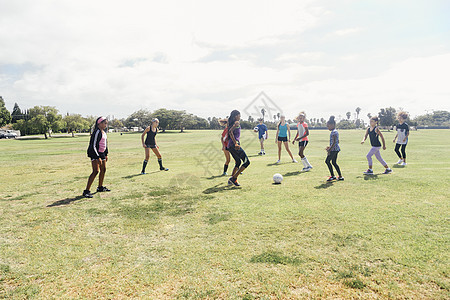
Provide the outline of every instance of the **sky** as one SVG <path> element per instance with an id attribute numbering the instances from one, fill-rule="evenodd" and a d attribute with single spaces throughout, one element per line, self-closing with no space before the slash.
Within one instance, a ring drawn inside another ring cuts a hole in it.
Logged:
<path id="1" fill-rule="evenodd" d="M 293 118 L 301 111 L 305 111 L 308 117 L 342 116 L 360 106 L 362 116 L 377 113 L 383 106 L 403 109 L 415 116 L 436 110 L 450 110 L 450 0 L 342 0 L 338 1 L 306 0 L 255 1 L 173 0 L 157 1 L 73 0 L 0 0 L 0 92 L 10 112 L 16 101 L 22 109 L 40 105 L 54 106 L 62 113 L 78 113 L 84 115 L 124 117 L 139 109 L 153 110 L 160 108 L 185 110 L 205 118 L 211 116 L 226 117 L 232 109 L 244 110 L 262 90 L 280 108 L 287 118 Z"/>

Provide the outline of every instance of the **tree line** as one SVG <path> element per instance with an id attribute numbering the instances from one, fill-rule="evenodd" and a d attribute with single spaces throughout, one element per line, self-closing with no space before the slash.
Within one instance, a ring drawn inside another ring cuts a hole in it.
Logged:
<path id="1" fill-rule="evenodd" d="M 83 116 L 79 114 L 60 114 L 57 108 L 50 106 L 37 106 L 27 109 L 21 109 L 16 102 L 11 113 L 5 106 L 4 100 L 0 95 L 0 127 L 6 126 L 16 130 L 20 130 L 21 135 L 30 135 L 43 134 L 47 139 L 53 132 L 66 133 L 89 132 L 95 121 L 96 116 Z M 123 131 L 135 127 L 142 129 L 146 128 L 154 118 L 158 118 L 160 128 L 163 132 L 167 130 L 178 130 L 182 132 L 186 129 L 221 129 L 219 122 L 220 118 L 216 117 L 203 118 L 182 110 L 172 110 L 161 108 L 152 112 L 148 110 L 142 109 L 134 112 L 126 118 L 120 119 L 113 118 L 109 120 L 109 128 L 119 131 Z M 450 127 L 450 111 L 434 111 L 406 121 L 412 126 Z M 360 116 L 361 108 L 357 107 L 354 114 L 347 112 L 344 117 L 338 116 L 337 129 L 353 129 L 366 127 L 372 115 L 367 113 L 366 123 Z M 397 111 L 394 107 L 381 108 L 378 114 L 380 125 L 386 128 L 392 127 L 396 122 Z M 269 129 L 275 130 L 280 118 L 280 113 L 272 116 L 267 116 L 262 109 L 261 116 Z M 310 128 L 325 128 L 327 119 L 323 118 L 308 118 Z M 259 122 L 250 115 L 247 120 L 241 120 L 241 128 L 246 129 L 253 129 Z M 295 120 L 286 120 L 290 124 L 296 122 Z"/>

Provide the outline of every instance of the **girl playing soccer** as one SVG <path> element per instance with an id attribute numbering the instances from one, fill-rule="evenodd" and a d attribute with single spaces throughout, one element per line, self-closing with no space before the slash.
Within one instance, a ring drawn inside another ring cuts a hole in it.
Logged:
<path id="1" fill-rule="evenodd" d="M 226 160 L 225 162 L 222 176 L 224 176 L 228 175 L 227 172 L 230 161 L 231 160 L 230 153 L 227 149 L 227 145 L 228 141 L 227 139 L 228 135 L 228 129 L 227 125 L 228 121 L 227 119 L 223 119 L 218 121 L 221 126 L 225 126 L 225 128 L 223 131 L 221 136 L 222 150 L 224 153 Z"/>
<path id="2" fill-rule="evenodd" d="M 254 131 L 257 132 L 258 132 L 258 138 L 260 142 L 261 150 L 258 154 L 259 155 L 265 155 L 264 142 L 267 138 L 268 140 L 268 129 L 266 125 L 266 124 L 262 123 L 265 121 L 261 118 L 259 120 L 259 124 L 255 127 L 258 129 Z"/>
<path id="3" fill-rule="evenodd" d="M 240 112 L 236 110 L 233 110 L 230 115 L 228 119 L 228 140 L 227 149 L 233 157 L 235 161 L 235 166 L 232 175 L 228 181 L 228 185 L 241 186 L 237 181 L 237 177 L 249 166 L 250 162 L 245 152 L 240 145 L 240 138 L 241 130 L 239 121 L 240 119 Z M 241 160 L 243 164 L 241 165 Z"/>
<path id="4" fill-rule="evenodd" d="M 298 128 L 296 136 L 294 139 L 293 144 L 295 144 L 295 141 L 299 141 L 299 155 L 304 166 L 303 171 L 307 172 L 308 171 L 309 171 L 313 168 L 304 154 L 304 151 L 308 143 L 308 138 L 309 132 L 308 125 L 305 121 L 306 117 L 306 115 L 304 112 L 300 112 L 299 117 L 298 115 L 297 119 L 299 122 L 297 125 Z"/>
<path id="5" fill-rule="evenodd" d="M 385 162 L 382 158 L 380 153 L 381 145 L 379 138 L 380 136 L 383 144 L 383 150 L 387 149 L 385 145 L 385 140 L 381 132 L 378 127 L 378 117 L 372 117 L 370 120 L 370 126 L 367 130 L 363 140 L 361 142 L 363 145 L 369 135 L 372 148 L 367 155 L 368 164 L 370 168 L 363 173 L 366 175 L 373 175 L 372 165 L 373 166 L 372 158 L 373 154 L 378 160 L 385 168 L 384 174 L 392 173 L 392 171 Z"/>
<path id="6" fill-rule="evenodd" d="M 336 126 L 335 117 L 330 115 L 330 119 L 327 123 L 327 128 L 331 131 L 330 136 L 330 146 L 326 146 L 327 156 L 325 162 L 327 165 L 330 172 L 330 177 L 326 180 L 329 182 L 336 180 L 333 170 L 333 165 L 338 173 L 338 181 L 344 180 L 344 177 L 342 177 L 340 169 L 337 163 L 337 157 L 340 150 L 339 143 L 339 133 L 335 128 Z"/>
<path id="7" fill-rule="evenodd" d="M 163 167 L 162 163 L 162 159 L 161 155 L 159 151 L 159 148 L 156 143 L 156 139 L 155 138 L 158 131 L 159 120 L 157 118 L 153 119 L 151 125 L 146 128 L 142 134 L 141 137 L 142 144 L 145 150 L 145 160 L 144 160 L 142 169 L 141 174 L 146 174 L 145 171 L 150 155 L 150 149 L 153 149 L 152 150 L 157 157 L 160 168 L 160 170 L 168 171 L 169 169 Z M 147 136 L 144 143 L 144 137 L 147 133 Z"/>
<path id="8" fill-rule="evenodd" d="M 294 159 L 292 154 L 289 148 L 289 144 L 291 137 L 290 128 L 288 124 L 286 122 L 285 117 L 283 114 L 280 118 L 280 122 L 278 123 L 275 143 L 279 144 L 278 145 L 278 161 L 275 163 L 279 164 L 281 161 L 281 148 L 282 142 L 284 145 L 286 150 L 290 156 L 292 160 L 292 162 L 296 163 L 298 162 Z"/>
<path id="9" fill-rule="evenodd" d="M 104 177 L 106 172 L 106 165 L 108 152 L 107 143 L 107 136 L 105 130 L 107 126 L 108 122 L 104 117 L 98 117 L 94 125 L 94 128 L 91 134 L 89 146 L 87 150 L 87 155 L 91 158 L 92 172 L 89 177 L 86 188 L 83 192 L 83 196 L 87 198 L 92 198 L 93 196 L 90 191 L 90 188 L 92 184 L 100 169 L 99 180 L 99 184 L 97 188 L 97 192 L 109 192 L 110 190 L 103 186 Z"/>
<path id="10" fill-rule="evenodd" d="M 395 151 L 399 158 L 399 161 L 396 163 L 403 166 L 406 166 L 406 154 L 405 150 L 408 142 L 409 132 L 409 126 L 406 122 L 408 115 L 406 112 L 401 111 L 400 113 L 399 111 L 397 118 L 400 124 L 396 126 L 397 132 L 396 137 L 395 135 L 393 142 L 395 143 L 396 141 Z M 401 153 L 400 150 L 400 146 L 401 148 Z"/>

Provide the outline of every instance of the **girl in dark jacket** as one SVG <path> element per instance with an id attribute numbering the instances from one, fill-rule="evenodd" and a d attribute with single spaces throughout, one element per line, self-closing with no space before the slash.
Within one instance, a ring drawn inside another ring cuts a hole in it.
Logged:
<path id="1" fill-rule="evenodd" d="M 90 191 L 90 188 L 100 170 L 99 179 L 99 184 L 97 188 L 97 192 L 106 192 L 111 190 L 103 186 L 103 182 L 106 171 L 106 165 L 108 152 L 107 143 L 107 136 L 105 130 L 107 128 L 108 120 L 102 117 L 98 117 L 96 121 L 93 130 L 91 134 L 89 146 L 87 150 L 87 155 L 91 160 L 92 168 L 92 172 L 89 177 L 86 188 L 83 192 L 83 196 L 87 198 L 92 198 L 93 196 Z"/>

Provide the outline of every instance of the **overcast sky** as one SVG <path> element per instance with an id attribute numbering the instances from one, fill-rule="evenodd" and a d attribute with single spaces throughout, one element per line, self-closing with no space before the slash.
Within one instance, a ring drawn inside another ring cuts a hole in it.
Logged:
<path id="1" fill-rule="evenodd" d="M 403 108 L 413 115 L 424 114 L 428 110 L 450 109 L 450 0 L 421 0 L 263 1 L 210 1 L 135 1 L 88 1 L 0 0 L 0 93 L 10 111 L 16 101 L 22 109 L 38 105 L 56 106 L 61 113 L 79 113 L 83 115 L 110 115 L 124 117 L 141 108 L 152 110 L 162 107 L 170 109 L 183 109 L 203 117 L 213 116 L 224 117 L 233 109 L 243 110 L 262 90 L 275 101 L 289 119 L 304 109 L 309 117 L 327 117 L 331 114 L 338 116 L 361 106 L 363 116 L 378 112 L 381 107 Z"/>

